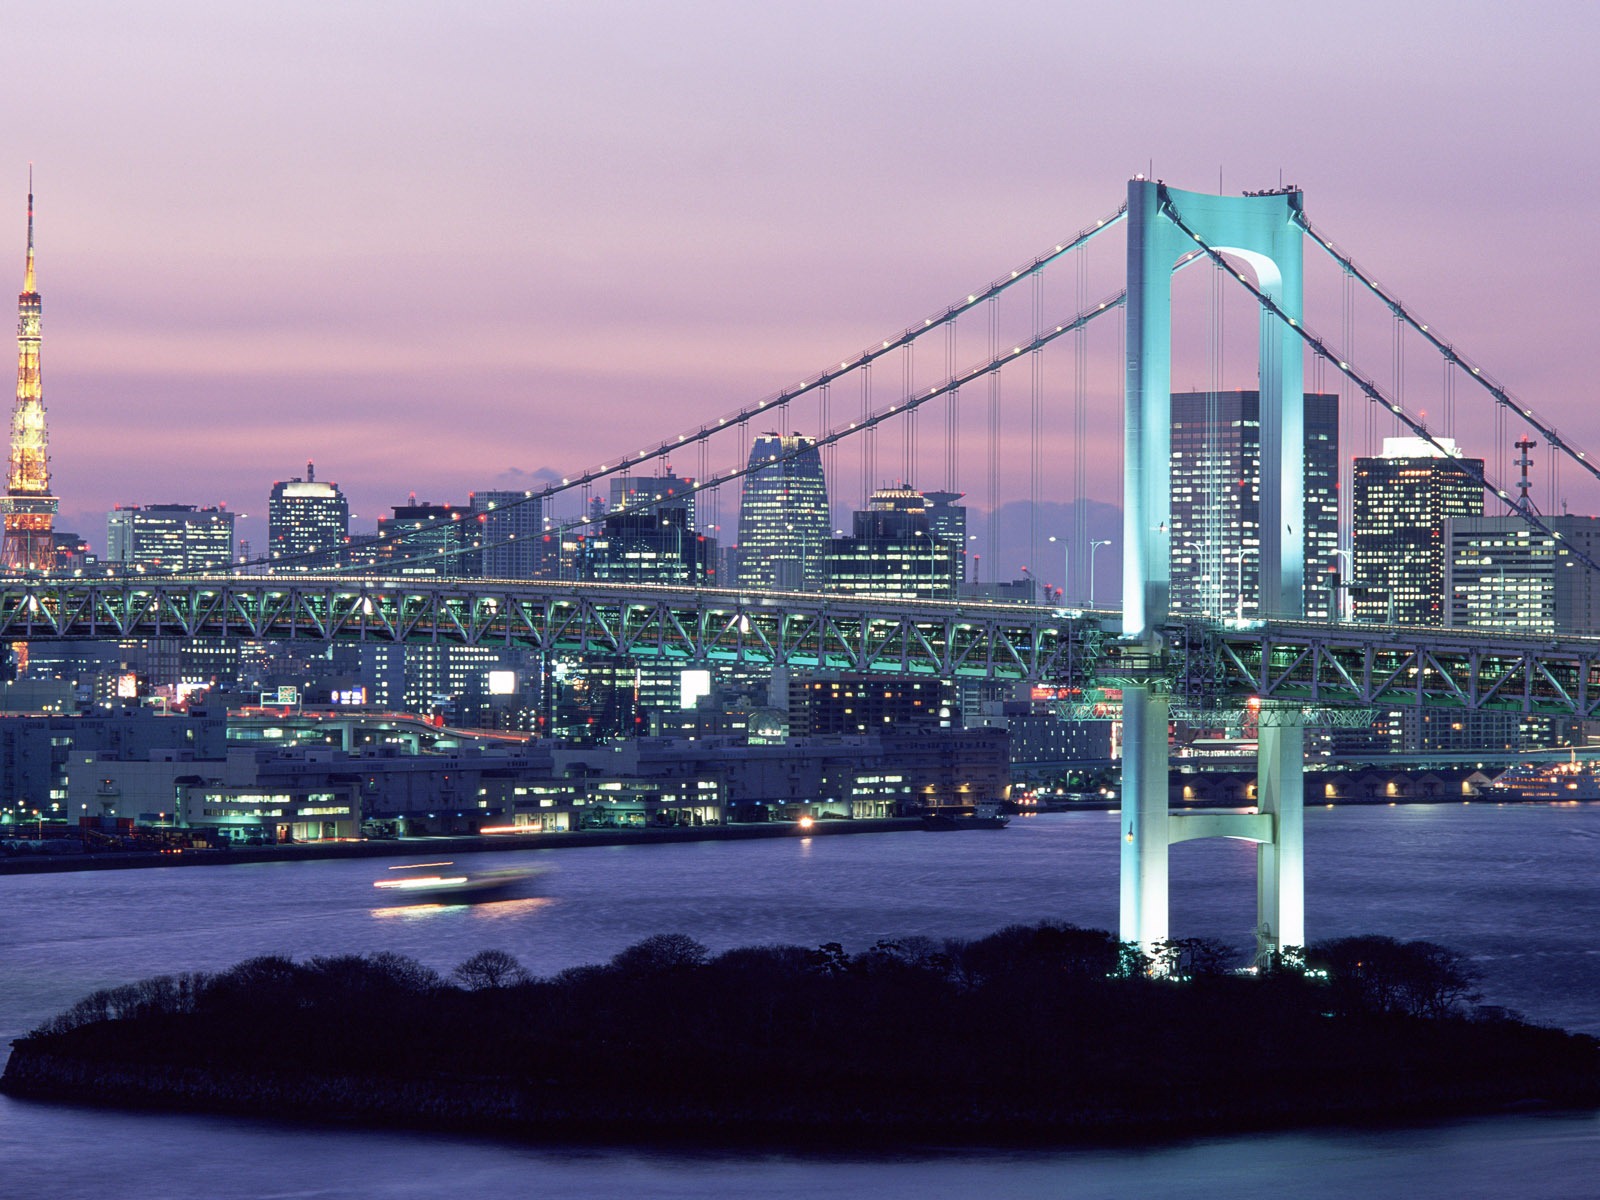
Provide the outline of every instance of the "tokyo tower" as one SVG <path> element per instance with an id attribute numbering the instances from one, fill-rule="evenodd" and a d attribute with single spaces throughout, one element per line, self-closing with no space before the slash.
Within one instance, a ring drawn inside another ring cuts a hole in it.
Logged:
<path id="1" fill-rule="evenodd" d="M 0 502 L 4 523 L 4 540 L 0 550 L 0 571 L 48 571 L 53 568 L 55 556 L 53 524 L 59 501 L 50 494 L 46 423 L 40 374 L 41 300 L 35 285 L 32 174 L 29 170 L 27 254 L 23 290 L 19 297 L 18 345 L 19 355 L 18 382 L 11 428 L 8 486 Z"/>

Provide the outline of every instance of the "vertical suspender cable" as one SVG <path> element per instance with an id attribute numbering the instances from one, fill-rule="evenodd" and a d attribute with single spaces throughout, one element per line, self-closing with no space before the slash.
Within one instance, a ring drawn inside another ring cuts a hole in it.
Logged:
<path id="1" fill-rule="evenodd" d="M 1042 464 L 1043 352 L 1041 348 L 1030 352 L 1030 446 L 1029 450 L 1030 494 L 1029 512 L 1030 520 L 1029 561 L 1036 564 L 1041 561 L 1039 528 Z M 1034 273 L 1031 286 L 1033 336 L 1037 337 L 1043 326 L 1043 271 Z M 1045 578 L 1049 578 L 1053 573 L 1046 571 Z"/>
<path id="2" fill-rule="evenodd" d="M 915 487 L 917 482 L 916 466 L 918 457 L 917 436 L 918 409 L 910 409 L 904 414 L 902 479 L 906 487 Z M 902 384 L 901 395 L 908 399 L 915 395 L 914 342 L 909 342 L 903 347 L 902 362 Z"/>
<path id="3" fill-rule="evenodd" d="M 1442 390 L 1442 397 L 1444 421 L 1444 432 L 1446 436 L 1455 437 L 1456 397 L 1456 385 L 1455 364 L 1446 358 L 1441 360 L 1443 369 Z"/>
<path id="4" fill-rule="evenodd" d="M 1088 528 L 1088 361 L 1087 328 L 1081 327 L 1073 333 L 1074 343 L 1074 487 L 1072 540 L 1065 565 L 1069 573 L 1073 562 L 1081 563 L 1089 543 Z M 1086 251 L 1080 250 L 1077 255 L 1076 311 L 1085 311 L 1089 302 L 1088 261 Z M 1070 579 L 1063 583 L 1068 590 L 1065 599 L 1071 600 Z M 1079 565 L 1080 576 L 1085 568 Z"/>
<path id="5" fill-rule="evenodd" d="M 987 548 L 991 556 L 992 578 L 999 580 L 998 490 L 1001 393 L 1001 372 L 995 369 L 988 377 L 987 485 L 988 525 Z M 992 362 L 998 355 L 998 318 L 995 299 L 991 298 L 987 304 L 989 357 Z"/>
<path id="6" fill-rule="evenodd" d="M 867 425 L 871 415 L 871 362 L 861 367 L 860 404 L 860 414 L 863 430 L 860 436 L 862 442 L 861 465 L 862 471 L 861 484 L 862 492 L 860 509 L 867 510 L 876 474 L 875 448 L 876 427 Z"/>
<path id="7" fill-rule="evenodd" d="M 1404 405 L 1405 365 L 1405 341 L 1406 327 L 1404 321 L 1397 315 L 1394 320 L 1393 367 L 1393 396 L 1396 403 Z M 1397 436 L 1403 432 L 1398 414 L 1396 414 L 1394 428 Z"/>
<path id="8" fill-rule="evenodd" d="M 946 398 L 944 490 L 952 492 L 959 492 L 959 389 L 953 389 Z M 957 322 L 952 320 L 946 324 L 945 337 L 945 379 L 953 379 L 956 373 L 957 341 Z"/>

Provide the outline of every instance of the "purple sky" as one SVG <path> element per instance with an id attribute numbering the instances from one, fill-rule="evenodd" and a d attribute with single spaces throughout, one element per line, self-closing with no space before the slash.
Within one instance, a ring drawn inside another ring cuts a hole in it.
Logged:
<path id="1" fill-rule="evenodd" d="M 45 301 L 44 379 L 61 522 L 101 543 L 112 503 L 228 503 L 257 538 L 268 488 L 312 460 L 350 493 L 359 528 L 410 492 L 440 501 L 606 460 L 774 391 L 936 310 L 1114 208 L 1139 170 L 1194 189 L 1303 185 L 1309 214 L 1399 295 L 1581 444 L 1600 451 L 1587 348 L 1600 304 L 1597 11 L 1593 3 L 1392 3 L 1195 5 L 603 3 L 6 3 L 0 65 L 8 101 L 0 164 L 13 181 L 12 234 L 0 251 L 21 286 L 26 164 L 37 164 L 39 285 Z M 1098 422 L 1091 496 L 1114 486 L 1115 428 Z M 1356 361 L 1387 381 L 1393 352 L 1379 322 Z M 1051 442 L 1047 499 L 1071 499 L 1070 452 Z M 981 449 L 964 449 L 961 486 L 982 503 Z M 1229 349 L 1225 386 L 1254 385 L 1247 353 Z M 1600 507 L 1571 470 L 1561 477 L 1576 510 Z M 1440 371 L 1412 344 L 1406 367 L 1431 385 Z M 1026 498 L 1025 461 L 1009 474 L 1001 499 Z M 1115 276 L 1121 240 L 1099 258 L 1096 281 Z M 937 456 L 932 417 L 923 420 L 921 463 Z M 885 434 L 878 465 L 900 461 L 899 441 Z M 1337 334 L 1337 305 L 1309 319 Z M 982 349 L 974 334 L 959 347 L 963 364 Z"/>

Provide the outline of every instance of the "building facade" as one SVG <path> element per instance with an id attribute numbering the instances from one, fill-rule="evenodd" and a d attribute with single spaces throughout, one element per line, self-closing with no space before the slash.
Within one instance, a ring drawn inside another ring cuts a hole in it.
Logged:
<path id="1" fill-rule="evenodd" d="M 812 590 L 822 585 L 824 553 L 832 527 L 822 460 L 814 441 L 800 435 L 759 434 L 753 444 L 741 495 L 738 532 L 738 581 L 741 586 L 787 590 Z"/>
<path id="2" fill-rule="evenodd" d="M 961 547 L 941 541 L 935 532 L 926 498 L 919 492 L 904 485 L 877 490 L 869 499 L 869 509 L 852 514 L 852 536 L 828 539 L 822 581 L 828 591 L 890 599 L 948 599 L 956 596 L 961 573 Z"/>
<path id="3" fill-rule="evenodd" d="M 1483 516 L 1483 488 L 1473 475 L 1482 478 L 1482 459 L 1464 459 L 1452 439 L 1438 439 L 1445 453 L 1420 437 L 1385 438 L 1381 456 L 1356 458 L 1353 473 L 1352 514 L 1353 611 L 1357 620 L 1396 624 L 1438 626 L 1445 622 L 1446 521 Z"/>
<path id="4" fill-rule="evenodd" d="M 227 567 L 234 558 L 234 513 L 220 507 L 199 507 L 192 505 L 161 504 L 155 505 L 120 507 L 107 514 L 107 562 L 118 568 L 170 572 L 203 572 Z"/>
<path id="5" fill-rule="evenodd" d="M 1567 636 L 1594 636 L 1600 633 L 1600 589 L 1593 574 L 1573 555 L 1575 551 L 1600 560 L 1600 517 L 1565 515 L 1540 517 L 1551 533 L 1536 530 L 1518 515 L 1447 519 L 1444 589 L 1447 598 L 1446 623 L 1452 627 L 1493 629 L 1506 632 Z"/>
<path id="6" fill-rule="evenodd" d="M 336 484 L 315 480 L 313 463 L 307 462 L 306 477 L 277 482 L 273 485 L 268 502 L 268 547 L 269 569 L 274 572 L 297 572 L 331 568 L 341 565 L 341 557 L 349 537 L 349 509 L 347 500 Z"/>
<path id="7" fill-rule="evenodd" d="M 1260 576 L 1260 392 L 1237 390 L 1172 394 L 1171 492 L 1171 607 L 1174 612 L 1219 617 L 1253 617 L 1259 614 Z M 1305 556 L 1304 614 L 1315 619 L 1329 616 L 1338 546 L 1338 397 L 1334 393 L 1305 394 L 1304 516 Z"/>
<path id="8" fill-rule="evenodd" d="M 542 501 L 528 491 L 485 491 L 471 493 L 469 507 L 477 523 L 482 544 L 481 557 L 481 573 L 486 579 L 531 580 L 541 576 L 545 560 L 542 521 Z"/>

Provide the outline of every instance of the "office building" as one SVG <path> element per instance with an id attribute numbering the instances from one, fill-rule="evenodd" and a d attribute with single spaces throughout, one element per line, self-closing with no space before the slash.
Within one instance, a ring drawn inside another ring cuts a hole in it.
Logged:
<path id="1" fill-rule="evenodd" d="M 313 463 L 307 462 L 306 477 L 274 483 L 268 502 L 268 549 L 269 571 L 288 573 L 333 568 L 341 565 L 341 555 L 349 537 L 349 507 L 345 497 L 336 484 L 315 480 Z"/>
<path id="2" fill-rule="evenodd" d="M 1259 616 L 1260 576 L 1260 392 L 1234 391 L 1173 393 L 1172 397 L 1171 492 L 1171 609 L 1176 613 L 1226 617 Z M 1338 397 L 1334 394 L 1305 394 L 1304 516 L 1305 560 L 1304 615 L 1317 618 L 1329 615 L 1338 538 Z"/>
<path id="3" fill-rule="evenodd" d="M 958 581 L 964 583 L 970 578 L 967 526 L 967 508 L 957 503 L 965 493 L 942 491 L 930 491 L 923 494 L 931 530 L 935 539 L 959 551 Z"/>
<path id="4" fill-rule="evenodd" d="M 808 590 L 820 586 L 823 576 L 823 559 L 831 524 L 822 460 L 814 441 L 803 436 L 766 433 L 755 438 L 749 459 L 750 473 L 743 478 L 738 531 L 738 579 L 740 586 L 786 590 Z"/>
<path id="5" fill-rule="evenodd" d="M 1447 548 L 1444 581 L 1446 623 L 1452 627 L 1489 629 L 1546 636 L 1600 636 L 1600 590 L 1594 573 L 1575 557 L 1575 552 L 1600 561 L 1600 517 L 1564 515 L 1540 517 L 1551 533 L 1542 532 L 1517 515 L 1453 518 L 1445 522 Z"/>
<path id="6" fill-rule="evenodd" d="M 1438 626 L 1445 622 L 1446 521 L 1483 515 L 1482 459 L 1464 459 L 1452 439 L 1438 438 L 1443 452 L 1421 437 L 1385 438 L 1381 456 L 1356 458 L 1353 471 L 1352 522 L 1353 609 L 1356 619 L 1393 624 Z"/>
<path id="7" fill-rule="evenodd" d="M 528 491 L 485 491 L 472 493 L 469 498 L 470 510 L 478 524 L 477 533 L 481 540 L 481 573 L 486 579 L 528 580 L 540 577 L 545 557 L 542 522 L 542 501 Z"/>
<path id="8" fill-rule="evenodd" d="M 384 574 L 441 579 L 479 577 L 482 565 L 480 526 L 470 508 L 452 504 L 416 503 L 414 498 L 409 504 L 392 506 L 392 516 L 378 519 L 377 540 L 371 551 L 375 568 Z M 358 553 L 365 553 L 365 547 L 351 547 Z"/>
<path id="9" fill-rule="evenodd" d="M 824 585 L 829 591 L 894 599 L 947 599 L 955 596 L 960 575 L 960 547 L 940 541 L 934 532 L 925 496 L 904 484 L 872 493 L 867 510 L 853 513 L 852 536 L 828 539 L 824 565 Z"/>
<path id="10" fill-rule="evenodd" d="M 157 571 L 173 573 L 202 572 L 226 568 L 234 558 L 234 513 L 223 508 L 170 504 L 119 507 L 107 515 L 107 561 L 114 569 Z"/>
<path id="11" fill-rule="evenodd" d="M 613 476 L 609 482 L 610 511 L 615 512 L 640 512 L 660 515 L 671 512 L 683 512 L 685 527 L 695 528 L 695 489 L 693 480 L 678 477 L 669 466 L 666 475 L 645 477 L 628 475 Z"/>

